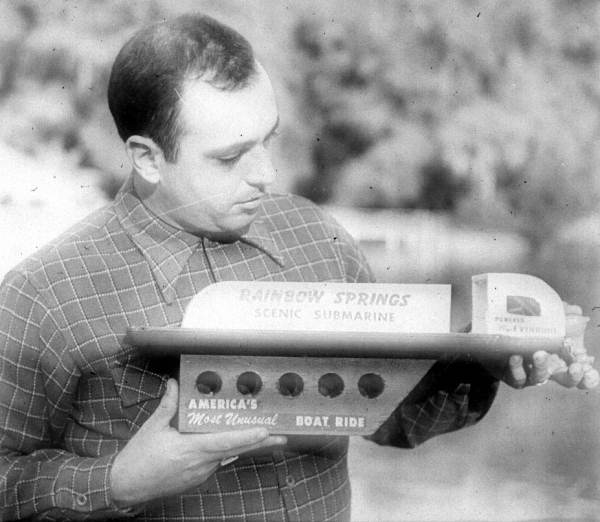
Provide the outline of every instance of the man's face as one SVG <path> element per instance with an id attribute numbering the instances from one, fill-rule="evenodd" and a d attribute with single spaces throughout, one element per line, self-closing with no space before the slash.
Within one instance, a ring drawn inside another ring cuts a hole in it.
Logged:
<path id="1" fill-rule="evenodd" d="M 269 151 L 270 142 L 276 131 L 279 119 L 274 93 L 269 78 L 260 66 L 258 73 L 248 87 L 235 91 L 221 91 L 200 80 L 186 82 L 181 95 L 182 104 L 180 122 L 184 130 L 179 141 L 179 152 L 175 163 L 164 163 L 160 172 L 160 182 L 155 195 L 159 211 L 164 219 L 187 231 L 217 239 L 234 239 L 245 233 L 257 214 L 261 200 L 275 175 Z"/>

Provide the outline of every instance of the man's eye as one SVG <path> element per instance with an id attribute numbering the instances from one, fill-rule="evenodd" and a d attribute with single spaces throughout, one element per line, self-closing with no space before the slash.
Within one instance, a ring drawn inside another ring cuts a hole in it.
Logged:
<path id="1" fill-rule="evenodd" d="M 223 165 L 233 165 L 238 162 L 242 155 L 241 153 L 232 156 L 217 158 L 217 160 Z"/>

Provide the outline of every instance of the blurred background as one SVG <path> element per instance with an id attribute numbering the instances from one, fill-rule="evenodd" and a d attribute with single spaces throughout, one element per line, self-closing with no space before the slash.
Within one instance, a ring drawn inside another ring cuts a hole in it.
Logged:
<path id="1" fill-rule="evenodd" d="M 105 92 L 111 62 L 125 40 L 143 24 L 188 11 L 204 11 L 233 26 L 248 38 L 272 77 L 279 99 L 283 131 L 276 146 L 276 165 L 280 174 L 277 190 L 297 192 L 326 207 L 350 230 L 367 254 L 380 281 L 453 283 L 453 326 L 458 329 L 470 318 L 470 276 L 479 272 L 502 271 L 526 272 L 542 277 L 568 301 L 578 303 L 591 318 L 587 333 L 588 350 L 600 356 L 600 3 L 594 0 L 556 0 L 535 3 L 512 0 L 362 0 L 246 1 L 18 0 L 0 2 L 0 235 L 0 274 L 90 211 L 108 202 L 130 171 L 106 105 Z M 357 439 L 352 442 L 353 515 L 355 520 L 600 520 L 600 392 L 566 391 L 552 384 L 518 393 L 503 386 L 487 418 L 475 427 L 432 440 L 413 451 L 382 449 Z"/>

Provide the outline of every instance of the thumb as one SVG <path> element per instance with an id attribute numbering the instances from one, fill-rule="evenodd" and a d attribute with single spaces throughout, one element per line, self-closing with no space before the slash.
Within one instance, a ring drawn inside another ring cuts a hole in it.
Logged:
<path id="1" fill-rule="evenodd" d="M 148 420 L 147 422 L 161 427 L 167 427 L 177 412 L 178 404 L 178 382 L 174 379 L 168 379 L 166 390 L 157 408 Z"/>

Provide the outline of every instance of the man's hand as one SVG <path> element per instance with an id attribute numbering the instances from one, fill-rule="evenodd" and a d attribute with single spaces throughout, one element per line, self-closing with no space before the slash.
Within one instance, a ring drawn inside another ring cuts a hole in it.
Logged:
<path id="1" fill-rule="evenodd" d="M 268 431 L 262 428 L 207 434 L 181 434 L 169 424 L 176 413 L 178 400 L 178 386 L 176 380 L 170 379 L 167 383 L 167 389 L 157 409 L 116 457 L 111 472 L 111 488 L 113 502 L 120 507 L 128 507 L 161 497 L 177 494 L 203 483 L 220 465 L 223 460 L 255 449 L 286 443 L 285 437 L 269 436 Z"/>
<path id="2" fill-rule="evenodd" d="M 530 363 L 526 363 L 521 355 L 514 355 L 510 357 L 504 374 L 499 378 L 514 388 L 520 388 L 531 385 L 544 384 L 550 379 L 565 387 L 577 387 L 581 389 L 591 389 L 596 387 L 600 382 L 598 371 L 591 366 L 593 358 L 586 354 L 582 355 L 579 360 L 575 360 L 569 364 L 556 354 L 550 354 L 544 351 L 539 351 L 534 354 Z"/>
<path id="3" fill-rule="evenodd" d="M 550 354 L 544 351 L 534 353 L 531 361 L 525 361 L 521 355 L 514 355 L 509 358 L 508 363 L 504 368 L 496 366 L 486 365 L 491 374 L 515 388 L 521 388 L 526 386 L 543 384 L 550 379 L 565 387 L 577 387 L 581 389 L 593 389 L 600 383 L 600 376 L 597 370 L 592 367 L 595 358 L 588 354 L 583 344 L 583 335 L 587 321 L 582 315 L 582 309 L 578 306 L 564 303 L 567 320 L 567 327 L 566 336 L 571 348 L 560 354 Z"/>

